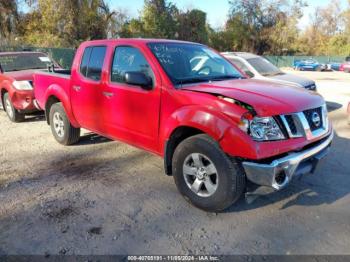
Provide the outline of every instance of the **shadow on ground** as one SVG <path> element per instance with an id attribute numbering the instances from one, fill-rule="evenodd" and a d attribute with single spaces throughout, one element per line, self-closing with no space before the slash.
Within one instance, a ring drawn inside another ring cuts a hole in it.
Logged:
<path id="1" fill-rule="evenodd" d="M 72 146 L 80 146 L 92 144 L 98 144 L 110 142 L 113 142 L 113 140 L 107 138 L 94 133 L 89 133 L 80 137 L 80 138 L 78 142 Z"/>

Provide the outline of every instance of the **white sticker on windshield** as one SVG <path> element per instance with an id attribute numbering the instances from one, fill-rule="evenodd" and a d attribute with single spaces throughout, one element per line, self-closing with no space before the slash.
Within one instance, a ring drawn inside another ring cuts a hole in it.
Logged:
<path id="1" fill-rule="evenodd" d="M 51 60 L 47 57 L 39 57 L 40 61 L 45 62 L 51 62 Z"/>

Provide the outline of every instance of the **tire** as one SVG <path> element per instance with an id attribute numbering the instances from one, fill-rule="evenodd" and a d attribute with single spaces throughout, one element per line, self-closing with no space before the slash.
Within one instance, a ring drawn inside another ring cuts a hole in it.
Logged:
<path id="1" fill-rule="evenodd" d="M 176 186 L 185 199 L 200 209 L 211 212 L 218 212 L 226 209 L 239 199 L 245 189 L 246 179 L 244 171 L 240 164 L 235 160 L 230 158 L 224 153 L 216 142 L 208 136 L 204 134 L 200 134 L 186 139 L 179 144 L 175 150 L 172 162 L 173 173 Z M 198 169 L 201 165 L 198 165 L 198 161 L 201 163 L 204 170 Z M 207 175 L 213 172 L 215 168 L 216 174 Z"/>
<path id="2" fill-rule="evenodd" d="M 52 105 L 50 109 L 49 114 L 50 125 L 52 133 L 56 140 L 58 142 L 63 145 L 70 145 L 74 144 L 79 141 L 80 135 L 80 128 L 76 128 L 71 125 L 68 118 L 62 105 L 62 103 L 57 103 Z"/>
<path id="3" fill-rule="evenodd" d="M 17 109 L 15 108 L 14 107 L 11 101 L 10 97 L 8 93 L 5 93 L 3 98 L 4 104 L 4 109 L 6 112 L 8 117 L 11 121 L 16 123 L 21 122 L 23 122 L 25 118 L 24 114 L 19 113 Z"/>

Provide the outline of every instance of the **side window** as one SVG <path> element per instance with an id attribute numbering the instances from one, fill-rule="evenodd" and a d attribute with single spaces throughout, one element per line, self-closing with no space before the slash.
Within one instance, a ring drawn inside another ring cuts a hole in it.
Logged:
<path id="1" fill-rule="evenodd" d="M 148 76 L 152 78 L 154 83 L 154 75 L 152 70 L 149 64 L 141 52 L 137 48 L 125 46 L 116 47 L 114 56 L 113 61 L 111 73 L 111 82 L 125 83 L 125 72 L 141 72 Z"/>
<path id="2" fill-rule="evenodd" d="M 80 71 L 82 75 L 93 80 L 100 80 L 106 51 L 106 47 L 100 46 L 96 47 L 87 47 L 84 52 L 81 63 L 80 67 Z"/>
<path id="3" fill-rule="evenodd" d="M 91 47 L 87 47 L 84 51 L 84 52 L 81 63 L 80 67 L 80 71 L 82 75 L 86 77 L 87 67 L 88 69 L 88 64 L 90 57 L 92 48 Z"/>
<path id="4" fill-rule="evenodd" d="M 95 80 L 100 80 L 101 78 L 102 69 L 104 61 L 106 51 L 106 47 L 101 47 L 93 47 L 91 53 L 89 62 L 87 70 L 86 77 Z"/>

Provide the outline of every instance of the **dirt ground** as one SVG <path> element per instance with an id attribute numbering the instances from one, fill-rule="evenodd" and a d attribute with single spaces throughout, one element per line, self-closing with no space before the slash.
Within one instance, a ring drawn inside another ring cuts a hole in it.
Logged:
<path id="1" fill-rule="evenodd" d="M 346 124 L 345 105 L 350 99 L 350 74 L 336 73 L 296 72 L 317 80 L 318 88 L 327 100 L 331 118 L 337 132 L 330 155 L 321 162 L 316 173 L 293 182 L 287 189 L 258 197 L 249 205 L 243 198 L 226 212 L 217 214 L 200 211 L 187 203 L 177 191 L 172 178 L 164 175 L 162 159 L 121 143 L 108 140 L 87 132 L 78 145 L 67 147 L 59 145 L 54 139 L 49 128 L 41 117 L 32 117 L 23 123 L 15 124 L 9 122 L 4 112 L 0 113 L 0 254 L 202 254 L 350 254 L 350 126 Z"/>

